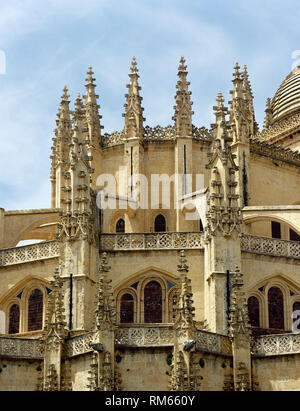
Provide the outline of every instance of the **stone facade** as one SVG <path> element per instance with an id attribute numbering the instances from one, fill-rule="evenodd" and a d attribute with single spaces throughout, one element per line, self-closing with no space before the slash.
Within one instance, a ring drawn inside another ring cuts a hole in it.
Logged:
<path id="1" fill-rule="evenodd" d="M 65 85 L 58 111 L 51 158 L 52 203 L 49 209 L 8 211 L 0 208 L 0 389 L 55 391 L 83 390 L 100 391 L 144 390 L 203 391 L 300 390 L 299 371 L 300 339 L 298 335 L 300 312 L 300 209 L 299 99 L 291 90 L 291 99 L 287 98 L 290 85 L 300 83 L 299 67 L 281 85 L 273 100 L 268 98 L 264 128 L 260 133 L 255 118 L 252 92 L 247 68 L 234 67 L 232 97 L 227 108 L 221 92 L 217 96 L 214 124 L 208 129 L 193 125 L 192 100 L 186 62 L 180 59 L 172 125 L 152 127 L 146 126 L 136 59 L 132 60 L 124 113 L 124 130 L 104 134 L 93 70 L 89 67 L 84 100 L 77 96 L 74 111 L 70 107 L 68 90 Z M 22 240 L 41 240 L 34 244 L 17 246 Z M 154 182 L 161 186 L 160 196 L 153 195 Z"/>

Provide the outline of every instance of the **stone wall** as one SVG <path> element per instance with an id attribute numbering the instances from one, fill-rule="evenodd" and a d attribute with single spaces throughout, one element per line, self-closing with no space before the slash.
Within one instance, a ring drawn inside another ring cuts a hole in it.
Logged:
<path id="1" fill-rule="evenodd" d="M 254 379 L 258 384 L 258 389 L 262 391 L 300 391 L 300 354 L 295 355 L 290 355 L 267 358 L 257 358 L 252 360 L 253 368 L 253 375 Z"/>
<path id="2" fill-rule="evenodd" d="M 37 388 L 38 380 L 42 373 L 41 361 L 35 360 L 4 359 L 0 359 L 0 391 L 35 391 Z"/>

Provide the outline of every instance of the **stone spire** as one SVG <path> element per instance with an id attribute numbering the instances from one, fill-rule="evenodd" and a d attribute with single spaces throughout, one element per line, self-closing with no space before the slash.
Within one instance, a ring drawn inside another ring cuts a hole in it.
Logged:
<path id="1" fill-rule="evenodd" d="M 245 296 L 245 292 L 243 292 L 243 286 L 244 284 L 243 279 L 243 275 L 237 267 L 235 272 L 232 275 L 232 288 L 230 309 L 229 334 L 232 338 L 238 334 L 250 334 L 250 327 L 248 313 L 248 308 L 247 301 Z"/>
<path id="2" fill-rule="evenodd" d="M 232 140 L 229 136 L 228 131 L 228 124 L 225 117 L 227 110 L 224 106 L 224 101 L 221 93 L 218 93 L 217 104 L 214 108 L 216 119 L 216 123 L 212 125 L 213 133 L 212 151 L 208 153 L 209 161 L 205 168 L 211 169 L 210 186 L 210 194 L 208 203 L 207 222 L 207 236 L 214 235 L 218 230 L 224 235 L 230 235 L 235 229 L 240 230 L 240 209 L 238 205 L 239 194 L 236 193 L 237 182 L 235 176 L 235 172 L 239 169 L 234 161 L 235 157 L 232 153 L 230 144 Z"/>
<path id="3" fill-rule="evenodd" d="M 179 284 L 178 285 L 179 290 L 178 294 L 178 298 L 176 310 L 175 324 L 175 328 L 183 328 L 194 329 L 194 313 L 195 309 L 193 305 L 191 285 L 191 280 L 187 276 L 189 269 L 186 258 L 184 250 L 181 250 L 180 253 L 179 262 L 177 270 L 180 274 L 180 278 L 178 280 Z"/>
<path id="4" fill-rule="evenodd" d="M 264 123 L 264 129 L 266 129 L 271 125 L 272 117 L 271 99 L 269 98 L 267 98 L 266 105 L 265 114 L 266 112 Z"/>
<path id="5" fill-rule="evenodd" d="M 220 148 L 224 153 L 228 151 L 228 145 L 232 140 L 228 134 L 228 130 L 229 126 L 226 117 L 228 110 L 224 105 L 224 101 L 223 96 L 221 92 L 219 92 L 216 99 L 217 105 L 213 107 L 215 114 L 216 119 L 215 123 L 211 125 L 213 133 L 213 142 L 214 148 Z"/>
<path id="6" fill-rule="evenodd" d="M 93 77 L 94 71 L 93 73 L 91 65 L 87 73 L 88 77 L 86 79 L 86 95 L 84 96 L 85 100 L 85 105 L 86 123 L 88 131 L 87 133 L 88 141 L 88 146 L 92 148 L 99 148 L 101 141 L 101 129 L 104 127 L 100 125 L 100 121 L 102 117 L 99 113 L 100 106 L 96 103 L 99 96 L 95 94 L 95 90 L 96 86 L 94 82 L 96 80 Z"/>
<path id="7" fill-rule="evenodd" d="M 233 142 L 247 142 L 247 140 L 250 135 L 249 122 L 250 124 L 250 113 L 248 107 L 248 103 L 245 98 L 246 96 L 244 88 L 243 80 L 241 76 L 239 63 L 237 62 L 234 68 L 233 79 L 233 89 L 230 93 L 232 94 L 232 99 L 229 103 L 230 105 L 230 109 L 229 113 L 230 117 L 230 132 Z"/>
<path id="8" fill-rule="evenodd" d="M 65 317 L 64 300 L 64 296 L 62 288 L 63 282 L 60 276 L 58 267 L 56 268 L 53 281 L 51 281 L 52 291 L 49 297 L 47 307 L 45 324 L 46 338 L 45 336 L 46 342 L 51 336 L 55 335 L 59 341 L 63 339 L 67 336 L 67 331 Z"/>
<path id="9" fill-rule="evenodd" d="M 107 274 L 111 268 L 108 264 L 107 254 L 103 253 L 101 257 L 100 267 L 99 272 L 99 277 L 97 289 L 97 294 L 95 314 L 95 328 L 98 330 L 113 329 L 116 321 L 116 312 L 112 289 L 111 284 L 111 280 L 107 278 Z"/>
<path id="10" fill-rule="evenodd" d="M 254 97 L 253 96 L 252 90 L 246 65 L 244 65 L 243 70 L 242 77 L 243 81 L 244 97 L 246 101 L 247 104 L 247 108 L 249 116 L 249 129 L 250 135 L 255 135 L 259 130 L 258 125 L 255 118 L 255 113 L 253 101 Z"/>
<path id="11" fill-rule="evenodd" d="M 130 82 L 127 86 L 129 92 L 125 95 L 126 99 L 125 108 L 125 113 L 122 114 L 125 119 L 125 138 L 138 138 L 142 141 L 144 132 L 143 127 L 143 121 L 145 121 L 143 114 L 144 109 L 141 107 L 142 98 L 139 93 L 141 89 L 138 83 L 139 76 L 135 57 L 133 57 L 129 74 Z"/>
<path id="12" fill-rule="evenodd" d="M 177 137 L 188 136 L 192 136 L 192 116 L 194 113 L 192 109 L 193 102 L 192 102 L 190 97 L 192 93 L 188 89 L 190 82 L 187 81 L 187 68 L 184 57 L 181 58 L 178 70 L 178 75 L 179 79 L 176 86 L 177 90 L 175 98 L 176 103 L 174 107 L 175 112 L 173 118 L 175 125 L 175 134 Z"/>
<path id="13" fill-rule="evenodd" d="M 63 210 L 61 218 L 61 222 L 58 226 L 59 230 L 58 238 L 62 240 L 66 238 L 67 240 L 86 239 L 90 242 L 95 242 L 95 234 L 93 228 L 93 223 L 94 219 L 93 212 L 93 192 L 91 188 L 91 175 L 93 171 L 90 166 L 90 158 L 87 154 L 86 148 L 87 142 L 85 138 L 85 133 L 84 122 L 85 116 L 83 104 L 80 95 L 78 95 L 75 104 L 75 109 L 73 115 L 73 124 L 74 122 L 73 132 L 69 146 L 68 168 L 64 175 L 64 184 L 61 189 L 63 193 L 62 206 Z"/>
<path id="14" fill-rule="evenodd" d="M 243 275 L 237 266 L 235 272 L 231 273 L 231 290 L 230 306 L 229 335 L 232 341 L 233 361 L 234 387 L 234 391 L 251 391 L 251 341 L 250 337 L 251 333 L 251 328 L 249 322 L 247 301 L 243 287 Z"/>
<path id="15" fill-rule="evenodd" d="M 58 111 L 56 123 L 57 127 L 54 131 L 56 136 L 52 139 L 53 141 L 51 160 L 52 160 L 50 177 L 51 179 L 53 189 L 52 194 L 52 205 L 53 207 L 57 206 L 56 201 L 55 195 L 56 191 L 55 187 L 56 181 L 56 172 L 58 167 L 61 166 L 62 173 L 65 169 L 68 158 L 68 146 L 70 142 L 72 133 L 72 129 L 71 112 L 69 108 L 69 104 L 70 104 L 67 86 L 65 85 L 63 90 L 63 94 L 61 100 Z"/>

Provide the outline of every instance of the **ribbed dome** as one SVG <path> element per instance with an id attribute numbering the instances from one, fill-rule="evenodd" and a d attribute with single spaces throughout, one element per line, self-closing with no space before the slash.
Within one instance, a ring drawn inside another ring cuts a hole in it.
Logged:
<path id="1" fill-rule="evenodd" d="M 286 116 L 295 112 L 300 111 L 300 64 L 287 76 L 278 89 L 273 99 L 271 108 L 272 108 L 273 121 L 276 121 Z"/>

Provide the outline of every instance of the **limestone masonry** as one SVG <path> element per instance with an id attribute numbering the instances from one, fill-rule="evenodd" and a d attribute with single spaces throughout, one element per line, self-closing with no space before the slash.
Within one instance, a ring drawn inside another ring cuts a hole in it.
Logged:
<path id="1" fill-rule="evenodd" d="M 227 107 L 221 93 L 216 94 L 215 123 L 209 129 L 193 125 L 192 101 L 186 63 L 182 56 L 179 66 L 172 125 L 150 128 L 145 122 L 136 59 L 132 60 L 124 110 L 124 130 L 104 134 L 92 68 L 87 73 L 85 96 L 76 98 L 74 109 L 70 108 L 68 90 L 65 85 L 58 111 L 51 158 L 52 203 L 49 209 L 25 210 L 0 210 L 0 390 L 55 390 L 136 391 L 142 390 L 203 391 L 300 390 L 300 152 L 300 66 L 287 76 L 272 99 L 267 99 L 264 129 L 260 131 L 255 119 L 253 99 L 247 68 L 234 67 L 232 97 Z M 153 184 L 155 174 L 159 180 L 158 196 L 154 199 Z M 37 240 L 28 245 L 17 246 L 23 240 Z M 103 181 L 111 176 L 113 181 Z"/>

